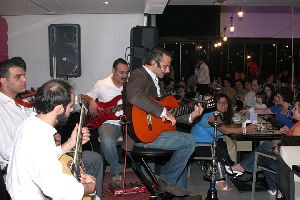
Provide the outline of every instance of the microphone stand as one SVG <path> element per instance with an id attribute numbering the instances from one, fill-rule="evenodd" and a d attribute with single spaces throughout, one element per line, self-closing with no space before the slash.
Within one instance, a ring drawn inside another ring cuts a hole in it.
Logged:
<path id="1" fill-rule="evenodd" d="M 206 200 L 218 200 L 217 194 L 217 190 L 215 186 L 216 184 L 217 165 L 216 158 L 216 148 L 217 142 L 216 138 L 217 134 L 217 127 L 219 124 L 218 119 L 218 115 L 219 117 L 220 112 L 216 111 L 214 113 L 214 129 L 213 140 L 212 157 L 212 173 L 211 178 L 210 187 L 207 194 Z"/>

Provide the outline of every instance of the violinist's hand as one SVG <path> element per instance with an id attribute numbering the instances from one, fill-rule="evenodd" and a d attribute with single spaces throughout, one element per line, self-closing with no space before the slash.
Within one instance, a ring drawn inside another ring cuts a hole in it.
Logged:
<path id="1" fill-rule="evenodd" d="M 204 109 L 203 108 L 201 104 L 202 103 L 198 103 L 198 105 L 195 105 L 194 110 L 191 114 L 191 117 L 192 121 L 197 117 L 201 115 Z"/>
<path id="2" fill-rule="evenodd" d="M 167 110 L 166 114 L 162 119 L 163 122 L 166 121 L 166 120 L 171 122 L 173 127 L 176 123 L 176 120 L 174 116 L 169 112 Z"/>

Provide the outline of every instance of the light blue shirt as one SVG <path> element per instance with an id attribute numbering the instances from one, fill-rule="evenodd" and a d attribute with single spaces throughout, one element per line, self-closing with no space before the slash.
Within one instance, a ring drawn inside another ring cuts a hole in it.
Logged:
<path id="1" fill-rule="evenodd" d="M 214 127 L 209 124 L 208 125 L 208 120 L 212 115 L 213 117 L 214 112 L 210 112 L 204 114 L 199 122 L 192 128 L 191 133 L 194 137 L 195 142 L 206 142 L 213 143 L 213 141 Z M 219 131 L 217 131 L 217 141 L 222 135 L 223 134 Z"/>

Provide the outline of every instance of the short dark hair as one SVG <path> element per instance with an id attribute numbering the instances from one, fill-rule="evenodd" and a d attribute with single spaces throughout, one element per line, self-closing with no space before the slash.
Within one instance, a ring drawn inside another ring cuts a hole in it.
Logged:
<path id="1" fill-rule="evenodd" d="M 40 114 L 46 114 L 52 111 L 55 107 L 56 106 L 62 104 L 65 109 L 67 106 L 71 101 L 71 95 L 73 91 L 73 89 L 71 85 L 67 82 L 62 80 L 57 79 L 53 79 L 43 84 L 37 91 L 35 98 L 35 108 L 37 113 Z"/>
<path id="2" fill-rule="evenodd" d="M 26 71 L 26 64 L 24 60 L 20 57 L 13 57 L 13 58 L 5 60 L 1 62 L 0 63 L 0 77 L 8 77 L 9 75 L 9 69 L 12 67 L 19 67 L 23 68 L 24 71 Z"/>
<path id="3" fill-rule="evenodd" d="M 120 64 L 128 65 L 128 64 L 123 58 L 119 58 L 115 60 L 113 64 L 113 69 L 117 70 L 116 69 L 117 65 Z"/>
<path id="4" fill-rule="evenodd" d="M 292 103 L 294 98 L 294 94 L 290 87 L 284 86 L 282 87 L 280 87 L 277 91 L 278 94 L 280 94 L 285 102 Z"/>
<path id="5" fill-rule="evenodd" d="M 144 64 L 150 65 L 152 60 L 155 60 L 158 64 L 160 63 L 163 56 L 164 55 L 165 55 L 172 58 L 172 54 L 170 52 L 163 48 L 157 47 L 159 48 L 154 48 L 148 51 Z"/>

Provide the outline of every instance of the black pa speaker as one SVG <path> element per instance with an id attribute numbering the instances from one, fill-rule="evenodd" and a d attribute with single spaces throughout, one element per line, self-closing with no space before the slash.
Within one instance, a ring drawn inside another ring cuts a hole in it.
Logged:
<path id="1" fill-rule="evenodd" d="M 157 46 L 157 29 L 156 27 L 148 26 L 136 26 L 131 29 L 130 36 L 130 45 L 131 49 L 130 58 L 130 69 L 133 70 L 136 68 L 140 67 L 143 65 L 148 51 L 153 48 Z"/>
<path id="2" fill-rule="evenodd" d="M 56 74 L 56 77 L 81 77 L 81 59 L 80 36 L 80 25 L 76 24 L 52 24 L 48 26 L 49 43 L 49 47 L 50 69 L 50 75 L 53 77 Z M 54 69 L 56 73 L 54 73 Z"/>

